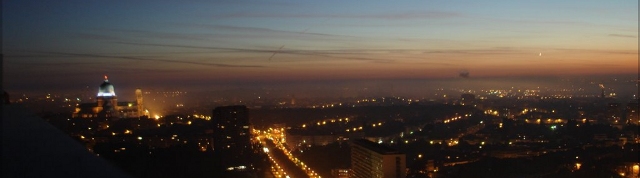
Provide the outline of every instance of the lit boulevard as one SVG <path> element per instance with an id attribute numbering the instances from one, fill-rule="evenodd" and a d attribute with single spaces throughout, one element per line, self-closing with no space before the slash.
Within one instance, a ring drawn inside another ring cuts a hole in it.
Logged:
<path id="1" fill-rule="evenodd" d="M 285 141 L 284 129 L 280 128 L 275 129 L 271 128 L 266 131 L 254 130 L 254 134 L 255 134 L 258 141 L 264 148 L 264 152 L 268 154 L 269 157 L 272 164 L 271 170 L 275 177 L 300 177 L 321 178 L 318 174 L 299 159 L 293 156 L 287 148 L 283 145 Z"/>

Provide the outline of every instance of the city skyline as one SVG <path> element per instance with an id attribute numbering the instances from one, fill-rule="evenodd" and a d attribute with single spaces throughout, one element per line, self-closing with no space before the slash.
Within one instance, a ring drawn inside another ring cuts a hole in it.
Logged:
<path id="1" fill-rule="evenodd" d="M 459 78 L 459 73 L 467 72 L 473 78 L 517 77 L 528 78 L 563 76 L 630 75 L 638 73 L 638 30 L 637 1 L 531 2 L 492 1 L 476 2 L 470 1 L 448 2 L 441 1 L 419 2 L 375 2 L 352 1 L 295 2 L 289 1 L 265 2 L 232 1 L 210 2 L 193 1 L 189 2 L 45 2 L 4 1 L 3 6 L 3 42 L 5 90 L 12 92 L 79 89 L 85 86 L 94 86 L 98 77 L 108 75 L 127 89 L 166 86 L 196 87 L 212 89 L 235 84 L 275 84 L 322 81 L 350 81 L 354 82 L 433 79 L 442 80 Z"/>

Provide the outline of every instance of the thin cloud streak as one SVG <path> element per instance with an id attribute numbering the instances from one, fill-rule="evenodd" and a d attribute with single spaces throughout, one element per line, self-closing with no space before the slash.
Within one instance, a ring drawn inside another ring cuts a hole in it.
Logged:
<path id="1" fill-rule="evenodd" d="M 271 50 L 249 49 L 236 48 L 214 47 L 195 46 L 191 45 L 175 45 L 159 44 L 141 43 L 119 42 L 117 43 L 122 44 L 135 45 L 148 46 L 171 47 L 184 48 L 195 49 L 214 50 L 232 52 L 244 52 L 263 53 L 267 53 L 271 54 L 276 52 L 282 54 L 303 55 L 316 56 L 332 58 L 369 61 L 383 60 L 381 59 L 376 59 L 357 57 L 342 57 L 326 54 L 321 51 L 311 50 Z"/>
<path id="2" fill-rule="evenodd" d="M 187 33 L 189 34 L 182 33 L 166 32 L 162 32 L 146 30 L 136 30 L 114 29 L 99 29 L 102 31 L 113 33 L 118 33 L 133 34 L 132 38 L 133 37 L 137 38 L 160 39 L 165 39 L 188 40 L 197 41 L 218 42 L 222 41 L 216 39 L 220 37 L 220 35 L 201 33 Z M 93 35 L 95 34 L 90 34 Z M 86 36 L 88 35 L 83 35 Z"/>
<path id="3" fill-rule="evenodd" d="M 334 54 L 338 55 L 341 54 L 377 54 L 390 53 L 413 52 L 419 52 L 424 54 L 433 53 L 444 53 L 457 54 L 461 53 L 476 54 L 513 54 L 524 53 L 520 50 L 482 49 L 456 50 L 437 50 L 415 49 L 338 49 L 316 50 L 301 50 L 297 49 L 275 50 L 250 49 L 246 48 L 238 48 L 216 47 L 204 46 L 184 45 L 162 44 L 145 43 L 123 42 L 116 42 L 119 44 L 137 45 L 146 46 L 171 47 L 197 49 L 212 50 L 232 52 L 244 52 L 267 53 L 271 54 L 275 52 L 279 53 L 296 54 L 302 55 L 325 54 L 323 55 Z"/>
<path id="4" fill-rule="evenodd" d="M 128 60 L 148 61 L 161 62 L 170 63 L 189 64 L 205 66 L 222 67 L 232 67 L 243 68 L 241 67 L 250 68 L 263 67 L 265 66 L 253 65 L 233 65 L 227 64 L 209 63 L 203 62 L 183 61 L 177 60 L 157 59 L 153 59 L 136 57 L 126 56 L 114 56 L 94 54 L 69 53 L 61 52 L 35 52 L 37 53 L 57 55 L 62 55 L 75 56 L 84 57 L 107 58 L 123 59 Z"/>
<path id="5" fill-rule="evenodd" d="M 166 39 L 192 41 L 226 43 L 240 39 L 255 39 L 259 38 L 264 39 L 288 39 L 293 38 L 304 41 L 323 40 L 330 38 L 334 41 L 341 41 L 357 39 L 361 37 L 352 36 L 320 33 L 308 32 L 299 32 L 256 27 L 231 26 L 226 25 L 193 24 L 177 23 L 166 23 L 165 26 L 172 28 L 182 28 L 187 27 L 204 29 L 208 32 L 203 32 L 195 33 L 200 29 L 193 29 L 189 31 L 174 32 L 170 31 L 164 32 L 153 30 L 120 29 L 114 28 L 107 28 L 95 29 L 101 34 L 89 33 L 73 34 L 72 37 L 83 39 L 99 39 L 106 40 L 110 37 L 101 33 L 109 34 L 120 37 L 119 41 L 124 41 L 124 39 L 140 39 L 149 40 Z"/>
<path id="6" fill-rule="evenodd" d="M 85 40 L 122 40 L 122 38 L 112 36 L 101 34 L 97 34 L 82 32 L 78 32 L 80 33 L 73 33 L 69 35 L 73 38 L 77 38 Z"/>
<path id="7" fill-rule="evenodd" d="M 552 50 L 564 51 L 568 51 L 583 52 L 599 53 L 612 54 L 638 54 L 638 51 L 622 50 L 605 50 L 587 49 L 574 49 L 560 48 L 556 48 Z"/>
<path id="8" fill-rule="evenodd" d="M 576 21 L 566 20 L 543 20 L 521 19 L 515 19 L 497 18 L 477 17 L 469 16 L 465 18 L 475 19 L 477 21 L 483 21 L 491 23 L 496 23 L 519 24 L 539 25 L 550 26 L 564 26 L 583 27 L 587 27 L 591 28 L 596 27 L 606 27 L 619 28 L 620 26 L 604 24 L 596 23 L 592 22 L 582 21 L 574 20 Z"/>
<path id="9" fill-rule="evenodd" d="M 20 65 L 32 67 L 35 66 L 67 66 L 86 65 L 93 65 L 98 64 L 100 63 L 94 62 L 52 62 L 48 63 L 38 62 L 25 62 L 11 61 L 13 62 L 7 61 L 7 64 L 14 65 Z"/>
<path id="10" fill-rule="evenodd" d="M 454 12 L 432 11 L 421 11 L 419 12 L 388 13 L 372 14 L 330 14 L 301 14 L 271 13 L 267 14 L 261 13 L 233 13 L 218 15 L 213 16 L 216 18 L 336 18 L 359 19 L 376 19 L 393 20 L 416 19 L 437 19 L 450 18 L 461 17 L 462 14 Z"/>
<path id="11" fill-rule="evenodd" d="M 616 34 L 609 34 L 608 36 L 614 37 L 618 37 L 633 38 L 637 38 L 637 36 L 631 35 Z"/>
<path id="12" fill-rule="evenodd" d="M 177 25 L 191 27 L 206 29 L 223 30 L 235 32 L 239 32 L 260 33 L 276 33 L 293 34 L 291 35 L 299 34 L 310 35 L 321 36 L 344 37 L 354 37 L 352 36 L 344 35 L 340 35 L 320 33 L 306 32 L 310 29 L 308 28 L 301 32 L 290 31 L 282 30 L 278 30 L 269 28 L 253 27 L 236 26 L 222 25 L 197 24 L 183 24 L 179 23 L 175 25 Z"/>
<path id="13" fill-rule="evenodd" d="M 268 54 L 271 56 L 275 53 L 282 54 L 312 56 L 329 58 L 342 59 L 361 61 L 386 62 L 387 63 L 396 61 L 397 60 L 387 59 L 345 56 L 346 55 L 351 55 L 374 56 L 382 54 L 407 53 L 412 52 L 415 54 L 407 54 L 410 55 L 431 54 L 472 54 L 495 55 L 524 54 L 530 53 L 525 50 L 519 49 L 485 49 L 453 50 L 436 50 L 414 49 L 349 49 L 327 50 L 310 50 L 288 49 L 269 50 L 240 48 L 216 47 L 199 46 L 189 45 L 157 44 L 147 43 L 118 42 L 116 43 L 129 45 L 152 46 L 163 47 L 184 48 L 193 49 L 212 50 L 212 52 L 229 52 L 252 53 L 263 53 Z M 310 60 L 298 60 L 296 61 L 286 61 L 287 62 L 308 61 Z M 271 57 L 266 56 L 265 60 Z M 281 62 L 286 62 L 284 61 L 278 61 Z"/>

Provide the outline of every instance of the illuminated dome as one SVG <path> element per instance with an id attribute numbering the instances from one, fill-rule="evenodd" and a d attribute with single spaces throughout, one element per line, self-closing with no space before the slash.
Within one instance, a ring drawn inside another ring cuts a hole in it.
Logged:
<path id="1" fill-rule="evenodd" d="M 110 84 L 107 78 L 107 76 L 105 76 L 105 78 L 104 82 L 100 85 L 98 95 L 97 95 L 98 97 L 105 96 L 116 96 L 114 88 L 112 84 Z"/>

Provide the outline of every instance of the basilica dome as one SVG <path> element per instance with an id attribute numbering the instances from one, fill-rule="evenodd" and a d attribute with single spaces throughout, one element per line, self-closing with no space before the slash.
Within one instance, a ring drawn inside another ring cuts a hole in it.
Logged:
<path id="1" fill-rule="evenodd" d="M 104 82 L 100 85 L 98 95 L 97 95 L 98 97 L 103 96 L 116 96 L 115 92 L 114 87 L 113 85 L 109 83 L 107 76 L 105 76 L 105 78 Z"/>

